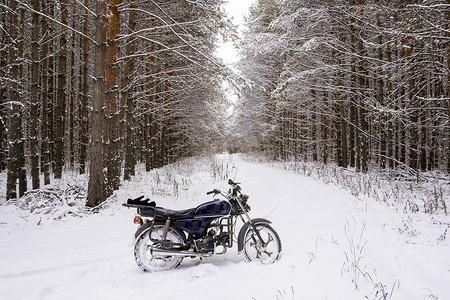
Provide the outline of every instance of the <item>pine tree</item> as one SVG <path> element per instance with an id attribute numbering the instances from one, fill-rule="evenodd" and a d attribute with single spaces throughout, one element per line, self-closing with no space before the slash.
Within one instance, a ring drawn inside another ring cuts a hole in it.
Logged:
<path id="1" fill-rule="evenodd" d="M 105 201 L 107 197 L 105 192 L 103 166 L 104 149 L 102 140 L 103 136 L 104 110 L 103 112 L 105 92 L 105 75 L 106 53 L 106 32 L 107 28 L 106 9 L 105 3 L 100 0 L 96 0 L 96 11 L 95 28 L 96 40 L 94 62 L 95 67 L 94 72 L 94 83 L 92 107 L 92 120 L 90 130 L 91 139 L 90 146 L 90 174 L 88 188 L 87 206 L 91 207 L 95 207 Z"/>

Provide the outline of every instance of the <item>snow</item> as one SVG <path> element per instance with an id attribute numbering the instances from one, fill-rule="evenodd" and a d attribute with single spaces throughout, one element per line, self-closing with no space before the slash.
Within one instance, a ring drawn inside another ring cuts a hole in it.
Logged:
<path id="1" fill-rule="evenodd" d="M 444 214 L 410 213 L 363 196 L 356 196 L 341 187 L 273 166 L 248 160 L 238 155 L 221 155 L 215 157 L 190 159 L 147 173 L 140 169 L 131 181 L 124 182 L 99 213 L 94 214 L 84 211 L 79 201 L 75 206 L 57 210 L 56 219 L 47 213 L 26 213 L 12 204 L 0 206 L 0 299 L 131 299 L 135 297 L 170 299 L 190 298 L 207 299 L 381 299 L 411 299 L 450 299 L 450 246 L 448 232 L 450 218 Z M 148 195 L 160 205 L 175 209 L 194 207 L 212 199 L 205 193 L 214 188 L 228 190 L 226 178 L 234 178 L 240 182 L 244 192 L 250 195 L 251 217 L 268 218 L 281 237 L 283 249 L 281 260 L 271 265 L 244 262 L 234 247 L 224 255 L 202 259 L 185 259 L 179 269 L 154 273 L 144 273 L 135 265 L 131 243 L 136 226 L 132 221 L 136 211 L 120 206 L 129 197 Z"/>

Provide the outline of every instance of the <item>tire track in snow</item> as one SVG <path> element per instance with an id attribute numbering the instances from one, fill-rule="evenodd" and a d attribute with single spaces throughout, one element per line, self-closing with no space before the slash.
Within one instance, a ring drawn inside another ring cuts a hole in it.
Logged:
<path id="1" fill-rule="evenodd" d="M 268 185 L 266 183 L 265 188 L 266 188 L 276 195 L 276 196 L 278 199 L 278 201 L 274 208 L 267 214 L 263 217 L 269 217 L 274 213 L 278 211 L 279 207 L 280 207 L 282 202 L 284 202 L 284 197 L 273 189 Z"/>
<path id="2" fill-rule="evenodd" d="M 252 176 L 252 179 L 255 179 L 261 182 L 265 189 L 266 189 L 273 194 L 274 194 L 277 199 L 277 203 L 274 206 L 267 214 L 263 215 L 264 219 L 270 217 L 273 213 L 277 212 L 279 208 L 284 201 L 284 197 L 278 192 L 273 188 L 271 186 L 268 182 L 267 179 L 262 178 L 256 173 L 252 171 L 248 168 L 243 168 L 243 173 L 247 173 Z M 250 163 L 244 161 L 240 158 L 238 161 L 239 164 L 248 164 Z"/>

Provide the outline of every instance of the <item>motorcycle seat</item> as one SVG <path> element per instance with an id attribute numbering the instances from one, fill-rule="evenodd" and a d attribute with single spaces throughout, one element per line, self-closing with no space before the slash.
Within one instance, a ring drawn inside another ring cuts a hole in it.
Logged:
<path id="1" fill-rule="evenodd" d="M 158 218 L 159 217 L 167 218 L 169 217 L 174 220 L 183 219 L 187 219 L 194 218 L 196 210 L 196 208 L 194 208 L 183 210 L 172 210 L 160 207 L 155 207 L 154 209 Z"/>

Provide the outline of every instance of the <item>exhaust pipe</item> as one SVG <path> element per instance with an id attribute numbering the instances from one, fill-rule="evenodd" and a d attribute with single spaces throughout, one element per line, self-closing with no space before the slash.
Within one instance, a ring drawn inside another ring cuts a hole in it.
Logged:
<path id="1" fill-rule="evenodd" d="M 211 253 L 199 253 L 188 251 L 183 251 L 169 250 L 157 248 L 152 248 L 151 247 L 150 252 L 152 256 L 173 256 L 192 257 L 205 257 L 210 256 L 213 254 Z"/>

